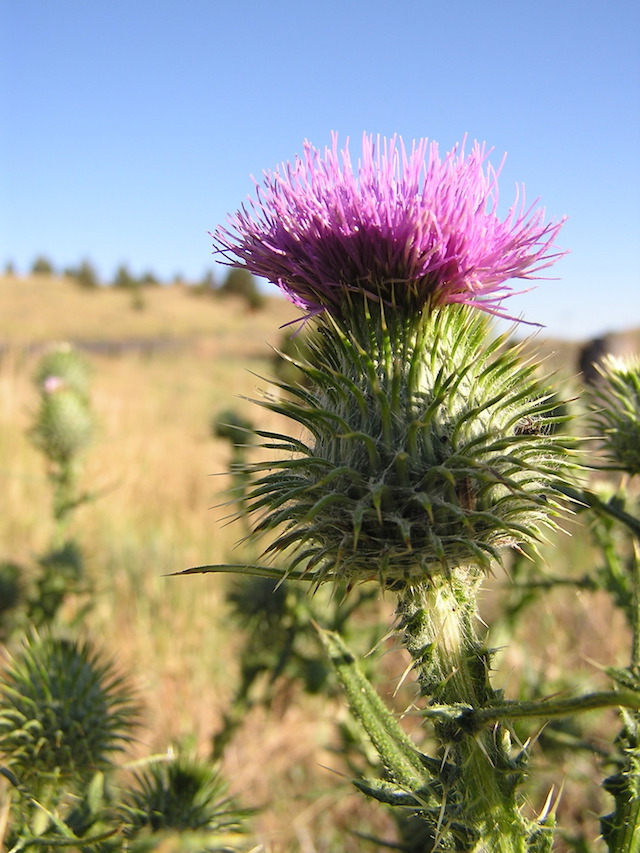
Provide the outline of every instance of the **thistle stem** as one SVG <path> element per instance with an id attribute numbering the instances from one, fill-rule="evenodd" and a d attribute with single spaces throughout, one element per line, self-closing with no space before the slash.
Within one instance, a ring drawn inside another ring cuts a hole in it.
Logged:
<path id="1" fill-rule="evenodd" d="M 476 599 L 482 575 L 476 568 L 458 568 L 447 576 L 435 575 L 426 583 L 404 588 L 399 598 L 398 613 L 405 646 L 414 660 L 422 695 L 438 706 L 462 704 L 472 709 L 481 709 L 500 703 L 499 697 L 491 687 L 488 676 L 490 653 L 475 635 Z M 515 791 L 521 771 L 510 755 L 510 739 L 507 731 L 499 724 L 470 733 L 465 731 L 455 719 L 437 720 L 434 724 L 443 762 L 457 769 L 452 782 L 450 776 L 444 808 L 456 816 L 478 840 L 474 853 L 524 853 L 544 848 L 535 830 L 546 832 L 539 824 L 533 825 L 523 817 L 517 805 Z"/>
<path id="2" fill-rule="evenodd" d="M 640 544 L 634 541 L 633 548 L 632 577 L 633 593 L 632 624 L 632 636 L 631 665 L 635 670 L 640 669 Z"/>

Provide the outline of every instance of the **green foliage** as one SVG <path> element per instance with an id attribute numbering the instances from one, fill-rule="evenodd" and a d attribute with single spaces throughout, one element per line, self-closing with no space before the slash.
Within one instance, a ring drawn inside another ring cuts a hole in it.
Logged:
<path id="1" fill-rule="evenodd" d="M 92 439 L 94 430 L 94 419 L 89 404 L 88 393 L 89 367 L 82 355 L 66 343 L 55 347 L 43 356 L 35 372 L 35 381 L 40 395 L 39 408 L 29 434 L 33 443 L 44 455 L 47 461 L 49 478 L 53 488 L 53 514 L 58 526 L 55 547 L 62 541 L 72 511 L 88 497 L 77 494 L 77 481 L 80 456 Z"/>
<path id="2" fill-rule="evenodd" d="M 38 255 L 34 260 L 31 269 L 31 273 L 39 275 L 52 275 L 54 271 L 54 267 L 50 260 L 45 255 Z"/>
<path id="3" fill-rule="evenodd" d="M 85 259 L 80 263 L 78 267 L 73 267 L 65 270 L 65 275 L 71 278 L 81 287 L 87 290 L 92 290 L 98 288 L 99 284 L 99 279 L 98 274 L 94 266 L 89 260 Z"/>
<path id="4" fill-rule="evenodd" d="M 227 786 L 219 771 L 207 763 L 179 756 L 170 760 L 152 763 L 144 770 L 135 774 L 133 787 L 125 793 L 119 810 L 125 838 L 134 838 L 139 842 L 153 834 L 170 830 L 182 833 L 197 832 L 201 851 L 225 851 L 230 849 L 227 845 L 229 839 L 246 831 L 244 823 L 249 813 L 240 807 L 227 794 Z"/>
<path id="5" fill-rule="evenodd" d="M 312 599 L 296 584 L 262 577 L 234 578 L 227 597 L 235 621 L 243 633 L 244 639 L 239 655 L 240 677 L 239 685 L 224 717 L 222 727 L 214 737 L 212 755 L 215 760 L 220 758 L 234 733 L 243 723 L 248 711 L 257 704 L 268 708 L 282 683 L 296 683 L 308 694 L 329 696 L 335 693 L 335 682 L 318 633 L 317 624 L 322 624 L 353 639 L 364 655 L 379 642 L 385 629 L 367 607 L 377 597 L 374 589 L 352 591 L 348 598 L 345 589 L 337 591 L 318 590 Z"/>
<path id="6" fill-rule="evenodd" d="M 50 625 L 55 621 L 64 601 L 70 594 L 85 591 L 82 586 L 84 577 L 84 562 L 82 553 L 77 543 L 72 540 L 67 540 L 59 547 L 53 547 L 38 560 L 39 572 L 33 588 L 26 604 L 26 617 L 28 624 L 35 626 Z"/>
<path id="7" fill-rule="evenodd" d="M 218 769 L 206 762 L 175 754 L 161 762 L 151 761 L 123 788 L 115 780 L 122 773 L 113 759 L 131 740 L 141 712 L 127 679 L 89 644 L 47 632 L 40 635 L 32 631 L 8 664 L 0 682 L 0 755 L 4 761 L 0 773 L 11 786 L 10 810 L 4 840 L 15 853 L 35 846 L 48 852 L 67 848 L 85 853 L 115 853 L 124 849 L 139 852 L 164 849 L 189 850 L 195 853 L 234 853 L 245 831 L 248 812 L 227 795 L 227 787 Z"/>
<path id="8" fill-rule="evenodd" d="M 63 603 L 70 593 L 85 592 L 83 557 L 79 546 L 69 535 L 69 527 L 73 513 L 83 503 L 91 499 L 92 495 L 79 493 L 78 486 L 81 455 L 93 437 L 94 421 L 89 402 L 90 368 L 85 358 L 69 344 L 58 344 L 49 349 L 41 358 L 34 373 L 34 382 L 39 394 L 39 407 L 28 434 L 34 446 L 43 453 L 47 466 L 47 475 L 52 491 L 52 510 L 54 530 L 50 546 L 47 551 L 35 559 L 34 572 L 19 566 L 20 581 L 14 579 L 11 564 L 4 564 L 1 575 L 6 596 L 0 609 L 0 629 L 6 637 L 20 626 L 29 625 L 40 626 L 54 623 Z"/>
<path id="9" fill-rule="evenodd" d="M 611 853 L 638 853 L 640 849 L 640 712 L 623 709 L 622 714 L 624 726 L 617 740 L 618 751 L 614 758 L 615 772 L 604 780 L 603 786 L 606 791 L 613 796 L 615 806 L 612 812 L 601 819 L 602 834 Z M 609 673 L 616 684 L 621 688 L 632 690 L 640 694 L 640 667 L 636 665 L 624 670 L 610 668 Z"/>
<path id="10" fill-rule="evenodd" d="M 264 306 L 264 297 L 259 290 L 255 279 L 250 272 L 245 269 L 237 269 L 233 268 L 229 272 L 224 282 L 218 291 L 221 296 L 235 296 L 242 299 L 250 310 L 258 310 Z"/>
<path id="11" fill-rule="evenodd" d="M 211 432 L 214 437 L 228 440 L 231 444 L 235 452 L 240 448 L 253 443 L 254 439 L 253 426 L 251 421 L 241 415 L 234 409 L 226 409 L 214 417 L 211 424 Z"/>
<path id="12" fill-rule="evenodd" d="M 137 281 L 134 276 L 130 272 L 126 264 L 121 264 L 116 270 L 112 282 L 112 286 L 123 289 L 130 290 L 137 286 Z"/>
<path id="13" fill-rule="evenodd" d="M 640 356 L 624 360 L 608 356 L 599 368 L 600 380 L 590 391 L 592 399 L 592 426 L 600 437 L 606 458 L 613 468 L 626 472 L 631 476 L 640 474 Z"/>
<path id="14" fill-rule="evenodd" d="M 0 639 L 5 639 L 14 630 L 17 611 L 22 605 L 25 594 L 22 576 L 23 570 L 21 565 L 12 561 L 0 561 Z"/>
<path id="15" fill-rule="evenodd" d="M 158 286 L 160 283 L 157 277 L 152 271 L 148 270 L 143 273 L 140 277 L 139 281 L 141 286 L 146 287 L 154 286 Z"/>

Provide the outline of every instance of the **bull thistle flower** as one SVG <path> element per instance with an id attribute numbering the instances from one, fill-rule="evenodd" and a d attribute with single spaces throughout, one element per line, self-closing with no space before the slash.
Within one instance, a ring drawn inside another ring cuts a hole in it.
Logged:
<path id="1" fill-rule="evenodd" d="M 214 233 L 214 246 L 229 262 L 275 283 L 304 312 L 313 332 L 307 354 L 294 362 L 306 378 L 303 384 L 277 383 L 281 394 L 259 401 L 267 410 L 287 417 L 296 425 L 295 436 L 257 430 L 265 448 L 277 451 L 276 458 L 247 467 L 253 478 L 246 504 L 257 518 L 254 532 L 269 535 L 266 554 L 287 554 L 287 570 L 274 565 L 272 573 L 319 582 L 375 580 L 398 593 L 398 627 L 417 671 L 421 692 L 437 707 L 450 709 L 433 724 L 442 749 L 439 760 L 422 762 L 436 776 L 424 784 L 443 799 L 421 813 L 438 837 L 448 837 L 446 849 L 474 849 L 509 853 L 549 849 L 546 823 L 525 819 L 515 796 L 525 758 L 514 761 L 506 734 L 497 728 L 465 732 L 455 720 L 460 708 L 488 708 L 503 701 L 489 683 L 490 653 L 475 636 L 476 603 L 480 582 L 503 547 L 539 541 L 561 507 L 556 484 L 572 467 L 569 438 L 552 430 L 557 402 L 506 336 L 493 336 L 489 315 L 506 316 L 501 300 L 512 292 L 510 279 L 531 279 L 562 254 L 553 245 L 562 222 L 545 224 L 543 211 L 514 204 L 503 222 L 497 215 L 497 174 L 486 162 L 485 148 L 476 144 L 468 156 L 457 146 L 441 161 L 436 144 L 421 140 L 408 153 L 399 138 L 375 142 L 365 135 L 357 170 L 352 165 L 347 147 L 339 153 L 336 138 L 323 156 L 307 143 L 302 157 L 265 176 L 256 198 Z M 391 779 L 423 803 L 426 787 L 391 761 L 384 759 Z M 392 726 L 362 710 L 359 691 L 346 687 L 354 709 L 374 740 Z"/>
<path id="2" fill-rule="evenodd" d="M 556 505 L 553 483 L 566 456 L 566 440 L 547 434 L 552 403 L 514 350 L 505 350 L 503 338 L 488 343 L 490 330 L 482 315 L 463 306 L 476 306 L 491 314 L 503 314 L 500 304 L 512 277 L 529 278 L 559 255 L 551 249 L 560 224 L 543 225 L 541 212 L 512 209 L 504 223 L 496 216 L 497 177 L 478 144 L 467 158 L 457 147 L 441 162 L 436 144 L 421 140 L 408 155 L 400 139 L 384 140 L 376 153 L 372 138 L 365 136 L 359 170 L 354 174 L 347 148 L 339 154 L 336 137 L 324 157 L 306 143 L 304 157 L 266 176 L 251 216 L 243 209 L 229 219 L 237 234 L 218 228 L 214 238 L 220 252 L 234 252 L 240 264 L 272 281 L 316 320 L 317 331 L 307 363 L 296 363 L 309 380 L 305 388 L 279 383 L 289 400 L 266 400 L 263 405 L 300 423 L 312 438 L 311 442 L 277 436 L 270 446 L 299 456 L 254 467 L 275 469 L 257 481 L 249 498 L 252 509 L 264 512 L 257 529 L 268 532 L 286 524 L 269 549 L 299 548 L 291 568 L 303 562 L 316 580 L 381 578 L 386 584 L 477 562 L 486 569 L 501 546 L 537 539 Z"/>
<path id="3" fill-rule="evenodd" d="M 322 154 L 306 142 L 303 156 L 264 177 L 264 186 L 257 186 L 257 199 L 228 219 L 230 228 L 219 227 L 213 235 L 215 248 L 233 264 L 275 283 L 295 303 L 312 315 L 326 309 L 338 317 L 350 304 L 348 296 L 354 292 L 385 301 L 397 312 L 412 314 L 427 305 L 469 304 L 499 315 L 501 298 L 510 293 L 509 278 L 531 279 L 563 253 L 554 250 L 554 240 L 563 222 L 543 224 L 544 211 L 513 204 L 504 222 L 498 218 L 497 172 L 487 165 L 485 149 L 476 143 L 468 157 L 458 145 L 441 161 L 436 143 L 420 140 L 408 153 L 399 137 L 376 141 L 365 134 L 362 143 L 362 158 L 355 172 L 347 146 L 340 153 L 336 134 L 331 149 Z"/>

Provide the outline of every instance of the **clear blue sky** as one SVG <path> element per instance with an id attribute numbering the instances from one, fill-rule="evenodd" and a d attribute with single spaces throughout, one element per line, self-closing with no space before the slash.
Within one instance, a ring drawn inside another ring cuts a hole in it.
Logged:
<path id="1" fill-rule="evenodd" d="M 524 182 L 529 200 L 539 197 L 550 217 L 569 216 L 560 241 L 571 253 L 550 271 L 560 280 L 541 282 L 535 292 L 511 300 L 509 310 L 546 325 L 548 334 L 575 338 L 640 324 L 640 4 L 631 0 L 460 0 L 450 3 L 427 0 L 237 0 L 0 0 L 0 91 L 2 115 L 0 134 L 0 265 L 11 261 L 23 272 L 41 252 L 62 268 L 89 257 L 105 279 L 124 261 L 136 275 L 150 269 L 165 280 L 179 272 L 196 279 L 214 265 L 208 233 L 242 203 L 253 187 L 250 177 L 295 156 L 305 138 L 324 148 L 334 129 L 357 150 L 362 132 L 434 138 L 445 152 L 465 134 L 495 148 L 493 163 L 508 155 L 499 186 L 505 209 L 513 198 L 516 183 Z"/>

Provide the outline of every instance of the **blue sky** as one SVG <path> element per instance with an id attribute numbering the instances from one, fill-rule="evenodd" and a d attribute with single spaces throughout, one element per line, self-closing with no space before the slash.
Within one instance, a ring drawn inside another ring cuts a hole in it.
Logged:
<path id="1" fill-rule="evenodd" d="M 329 143 L 332 129 L 351 139 L 355 154 L 363 132 L 435 139 L 445 151 L 466 134 L 494 148 L 493 163 L 508 155 L 499 183 L 505 212 L 519 183 L 525 183 L 528 200 L 539 197 L 550 218 L 569 217 L 558 241 L 572 252 L 548 272 L 559 280 L 541 282 L 535 292 L 510 299 L 509 311 L 546 325 L 548 334 L 576 338 L 640 324 L 640 4 L 624 0 L 496 0 L 437 3 L 426 0 L 314 0 L 246 0 L 237 3 L 193 0 L 0 0 L 0 92 L 3 120 L 0 132 L 0 265 L 11 261 L 23 272 L 41 252 L 62 268 L 89 257 L 106 280 L 123 261 L 136 275 L 150 269 L 165 280 L 177 273 L 196 279 L 215 264 L 208 234 L 253 191 L 250 177 L 294 157 L 306 137 L 320 148 Z"/>

